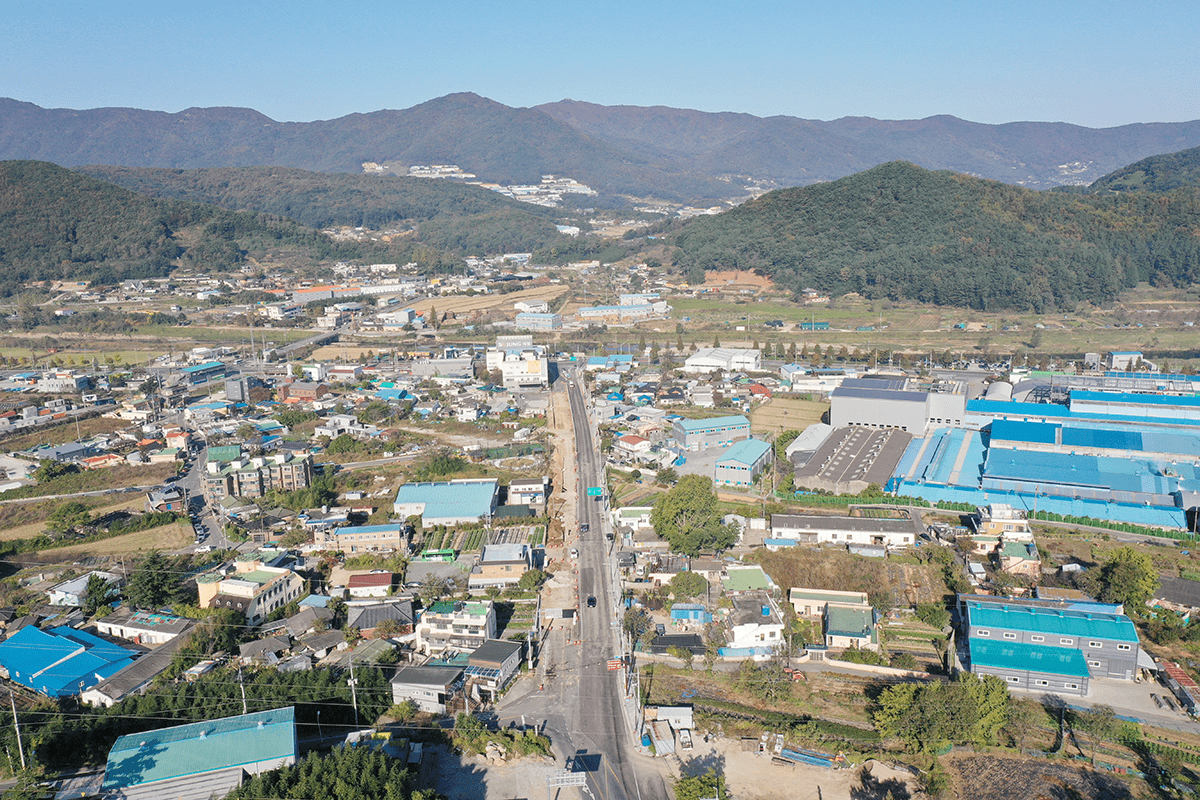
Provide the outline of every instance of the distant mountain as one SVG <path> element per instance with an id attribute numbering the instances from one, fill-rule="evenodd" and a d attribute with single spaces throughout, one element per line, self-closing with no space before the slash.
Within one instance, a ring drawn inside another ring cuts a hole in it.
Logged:
<path id="1" fill-rule="evenodd" d="M 1200 187 L 1200 146 L 1182 151 L 1152 156 L 1117 170 L 1095 181 L 1090 188 L 1095 191 L 1128 191 L 1167 192 L 1185 186 Z"/>
<path id="2" fill-rule="evenodd" d="M 211 272 L 235 268 L 252 256 L 312 263 L 335 258 L 406 258 L 412 246 L 335 244 L 326 236 L 288 220 L 265 214 L 232 212 L 209 205 L 153 199 L 101 180 L 40 161 L 0 161 L 0 265 L 0 296 L 11 295 L 27 282 L 60 279 L 86 280 L 99 284 L 111 284 L 123 279 L 165 276 L 179 264 L 196 264 Z"/>
<path id="3" fill-rule="evenodd" d="M 438 249 L 466 253 L 525 252 L 553 245 L 563 238 L 555 227 L 556 210 L 517 201 L 481 187 L 458 184 L 451 181 L 383 175 L 317 173 L 285 167 L 231 167 L 187 170 L 106 166 L 84 166 L 76 170 L 152 197 L 212 204 L 235 211 L 254 211 L 275 214 L 320 230 L 332 226 L 363 226 L 377 231 L 396 226 L 417 241 Z"/>
<path id="4" fill-rule="evenodd" d="M 932 169 L 946 169 L 1036 189 L 1088 183 L 1109 171 L 1148 155 L 1200 145 L 1200 122 L 1137 124 L 1099 130 L 1061 123 L 1019 122 L 997 125 L 979 124 L 944 115 L 918 120 L 883 121 L 864 117 L 849 117 L 827 122 L 784 116 L 764 118 L 738 113 L 712 113 L 663 107 L 609 106 L 567 100 L 535 107 L 588 135 L 646 159 L 681 169 L 713 174 L 743 174 L 787 185 L 803 185 L 840 178 L 898 158 Z"/>
<path id="5" fill-rule="evenodd" d="M 363 161 L 406 164 L 455 163 L 489 181 L 508 183 L 537 183 L 544 174 L 568 175 L 608 193 L 675 198 L 715 198 L 737 193 L 732 186 L 707 176 L 668 169 L 592 138 L 536 109 L 515 109 L 469 93 L 448 95 L 405 110 L 386 110 L 323 121 L 296 123 L 276 122 L 253 110 L 234 108 L 192 108 L 175 114 L 118 108 L 84 110 L 48 109 L 9 99 L 0 99 L 0 159 L 38 159 L 69 166 L 104 164 L 137 167 L 194 168 L 236 166 L 284 166 L 323 172 L 360 172 Z"/>
<path id="6" fill-rule="evenodd" d="M 175 114 L 118 108 L 84 110 L 46 109 L 17 100 L 0 99 L 0 159 L 38 159 L 73 167 L 91 164 L 185 169 L 242 166 L 278 166 L 321 172 L 359 173 L 364 161 L 404 165 L 454 162 L 484 180 L 506 183 L 536 183 L 543 174 L 568 175 L 596 188 L 603 196 L 578 202 L 608 204 L 614 195 L 696 203 L 745 195 L 742 183 L 727 176 L 744 175 L 785 187 L 839 179 L 888 161 L 907 160 L 931 169 L 946 169 L 1037 189 L 1086 184 L 1122 166 L 1154 154 L 1200 146 L 1200 122 L 1142 124 L 1098 130 L 1058 123 L 977 124 L 948 116 L 892 121 L 855 117 L 826 122 L 786 116 L 763 118 L 747 114 L 702 112 L 662 107 L 604 106 L 567 100 L 531 108 L 512 108 L 468 92 L 441 97 L 404 110 L 385 110 L 314 122 L 276 122 L 250 108 L 193 108 Z"/>
<path id="7" fill-rule="evenodd" d="M 1200 276 L 1200 189 L 1179 189 L 1164 195 L 1125 194 L 1102 196 L 1039 192 L 944 171 L 931 172 L 906 162 L 893 162 L 830 183 L 775 191 L 721 214 L 664 227 L 669 243 L 676 245 L 676 262 L 698 282 L 706 269 L 755 269 L 794 291 L 810 286 L 838 295 L 854 291 L 870 299 L 904 299 L 989 310 L 1008 308 L 1046 312 L 1083 302 L 1110 303 L 1122 289 L 1145 279 L 1159 285 L 1188 285 Z"/>

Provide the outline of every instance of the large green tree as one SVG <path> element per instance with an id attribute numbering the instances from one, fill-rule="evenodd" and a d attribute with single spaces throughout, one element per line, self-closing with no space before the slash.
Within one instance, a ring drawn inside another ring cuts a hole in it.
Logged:
<path id="1" fill-rule="evenodd" d="M 670 585 L 671 591 L 676 600 L 684 600 L 696 597 L 705 593 L 708 588 L 708 581 L 698 573 L 690 571 L 681 571 L 671 578 Z"/>
<path id="2" fill-rule="evenodd" d="M 952 683 L 900 684 L 883 690 L 873 714 L 874 724 L 882 736 L 902 738 L 910 750 L 931 752 L 948 743 L 962 743 L 991 744 L 1008 719 L 1008 694 L 1006 685 L 994 677 L 962 673 Z"/>
<path id="3" fill-rule="evenodd" d="M 723 798 L 728 796 L 724 775 L 711 768 L 701 775 L 681 777 L 675 781 L 674 788 L 675 800 L 704 800 L 708 798 Z"/>
<path id="4" fill-rule="evenodd" d="M 706 549 L 719 550 L 726 549 L 736 542 L 736 532 L 729 526 L 721 525 L 721 515 L 711 479 L 698 475 L 686 475 L 668 492 L 655 503 L 651 516 L 651 522 L 657 535 L 667 540 L 674 551 L 693 556 Z"/>
<path id="5" fill-rule="evenodd" d="M 1100 570 L 1100 599 L 1106 602 L 1121 603 L 1132 608 L 1139 608 L 1154 595 L 1160 584 L 1158 573 L 1149 555 L 1138 551 L 1126 545 L 1114 551 L 1109 559 Z"/>
<path id="6" fill-rule="evenodd" d="M 181 587 L 182 577 L 176 569 L 176 565 L 159 551 L 154 551 L 139 562 L 128 582 L 125 593 L 130 604 L 136 608 L 147 609 L 154 609 L 169 605 L 179 599 L 182 593 Z"/>

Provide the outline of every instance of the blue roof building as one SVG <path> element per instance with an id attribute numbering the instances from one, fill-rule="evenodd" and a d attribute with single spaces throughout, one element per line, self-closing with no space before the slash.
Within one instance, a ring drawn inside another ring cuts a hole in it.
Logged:
<path id="1" fill-rule="evenodd" d="M 1135 679 L 1140 668 L 1153 667 L 1153 662 L 1142 655 L 1135 626 L 1126 615 L 1089 610 L 1075 610 L 1020 601 L 1004 602 L 964 598 L 962 603 L 972 671 L 996 674 L 1011 683 L 1025 686 L 1024 680 L 1050 682 L 1034 683 L 1026 688 L 1087 693 L 1086 683 L 1078 680 L 1081 665 L 1090 678 Z M 1061 676 L 1069 676 L 1071 686 L 1056 685 L 1064 680 Z M 1022 669 L 1029 675 L 1016 674 Z M 1056 679 L 1045 674 L 1060 676 Z"/>
<path id="2" fill-rule="evenodd" d="M 400 486 L 394 504 L 394 512 L 403 518 L 420 515 L 424 526 L 468 524 L 491 518 L 497 508 L 499 484 L 496 479 L 460 479 L 447 482 L 408 483 Z"/>
<path id="3" fill-rule="evenodd" d="M 714 484 L 721 486 L 732 486 L 745 488 L 753 485 L 762 471 L 771 461 L 773 450 L 770 444 L 760 440 L 746 439 L 732 445 L 716 460 L 714 468 Z"/>
<path id="4" fill-rule="evenodd" d="M 10 679 L 49 697 L 66 697 L 78 695 L 132 663 L 136 653 L 85 632 L 65 626 L 44 630 L 28 625 L 0 644 L 0 666 L 6 670 Z"/>
<path id="5" fill-rule="evenodd" d="M 750 437 L 750 424 L 748 419 L 741 415 L 727 416 L 697 420 L 678 418 L 673 421 L 673 432 L 675 440 L 682 450 L 693 451 L 717 447 L 727 447 L 733 443 Z"/>
<path id="6" fill-rule="evenodd" d="M 124 796 L 134 796 L 127 790 L 134 789 L 139 797 L 171 797 L 183 795 L 181 782 L 203 783 L 203 793 L 195 796 L 222 796 L 241 783 L 243 772 L 255 774 L 295 763 L 298 751 L 294 707 L 277 709 L 120 736 L 109 752 L 103 784 L 105 790 L 125 789 Z M 217 783 L 233 781 L 223 792 Z"/>

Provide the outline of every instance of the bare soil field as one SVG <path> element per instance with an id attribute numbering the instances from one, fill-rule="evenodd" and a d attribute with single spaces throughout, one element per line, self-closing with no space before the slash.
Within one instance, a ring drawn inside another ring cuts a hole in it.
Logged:
<path id="1" fill-rule="evenodd" d="M 916 790 L 913 775 L 870 760 L 866 773 L 862 768 L 828 769 L 803 765 L 785 766 L 772 763 L 769 757 L 742 750 L 738 740 L 721 738 L 705 743 L 698 740 L 691 754 L 684 753 L 682 772 L 687 775 L 702 774 L 712 766 L 724 772 L 730 797 L 740 800 L 860 800 L 864 798 L 883 798 L 889 790 L 894 798 L 911 797 Z"/>
<path id="2" fill-rule="evenodd" d="M 529 757 L 490 766 L 484 758 L 456 754 L 444 745 L 429 747 L 415 785 L 422 787 L 430 787 L 451 800 L 511 800 L 515 798 L 541 798 L 545 796 L 546 778 L 561 768 L 550 759 Z M 580 788 L 566 788 L 559 791 L 557 800 L 585 800 Z"/>
<path id="3" fill-rule="evenodd" d="M 824 401 L 807 400 L 782 396 L 775 396 L 751 411 L 750 415 L 752 430 L 756 433 L 777 433 L 787 430 L 803 430 L 814 422 L 819 422 L 822 416 L 829 408 L 829 403 Z"/>
<path id="4" fill-rule="evenodd" d="M 1117 776 L 1105 772 L 1037 759 L 1021 759 L 972 755 L 959 757 L 950 756 L 945 761 L 955 781 L 958 797 L 964 800 L 1032 800 L 1078 798 L 1082 800 L 1120 800 L 1135 797 L 1129 785 Z"/>
<path id="5" fill-rule="evenodd" d="M 705 287 L 726 287 L 735 285 L 742 286 L 752 286 L 765 289 L 774 288 L 773 282 L 770 278 L 748 270 L 727 270 L 723 271 L 713 271 L 705 273 Z"/>
<path id="6" fill-rule="evenodd" d="M 441 315 L 451 313 L 460 318 L 470 315 L 477 311 L 494 310 L 502 310 L 515 314 L 514 304 L 519 301 L 540 300 L 551 302 L 570 290 L 566 284 L 550 284 L 505 294 L 469 295 L 455 295 L 419 300 L 410 307 L 425 315 L 432 307 Z"/>

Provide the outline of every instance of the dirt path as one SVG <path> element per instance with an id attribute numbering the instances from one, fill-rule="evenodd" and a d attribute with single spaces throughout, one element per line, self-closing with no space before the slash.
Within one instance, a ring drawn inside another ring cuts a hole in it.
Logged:
<path id="1" fill-rule="evenodd" d="M 558 521 L 558 525 L 551 525 L 547 545 L 553 547 L 564 546 L 566 534 L 573 533 L 574 522 L 577 518 L 577 479 L 575 457 L 575 436 L 568 395 L 563 391 L 553 391 L 551 395 L 551 403 L 547 424 L 552 443 L 551 470 L 554 491 L 550 500 L 551 516 Z"/>

